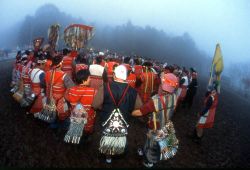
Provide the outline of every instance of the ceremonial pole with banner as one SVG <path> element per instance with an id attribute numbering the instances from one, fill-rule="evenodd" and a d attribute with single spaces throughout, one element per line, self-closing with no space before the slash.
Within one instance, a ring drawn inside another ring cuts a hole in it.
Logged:
<path id="1" fill-rule="evenodd" d="M 58 43 L 59 38 L 60 26 L 59 24 L 54 24 L 50 26 L 48 30 L 48 42 L 50 51 L 52 54 L 55 50 Z"/>
<path id="2" fill-rule="evenodd" d="M 85 47 L 87 43 L 94 35 L 94 27 L 81 24 L 71 24 L 73 25 L 69 25 L 64 31 L 64 40 L 67 46 L 69 46 L 71 49 L 76 51 L 80 49 Z"/>
<path id="3" fill-rule="evenodd" d="M 215 86 L 217 90 L 218 94 L 220 94 L 221 80 L 221 74 L 224 68 L 223 58 L 220 46 L 220 44 L 217 44 L 216 47 L 214 56 L 210 70 L 210 76 L 209 80 L 208 87 Z"/>

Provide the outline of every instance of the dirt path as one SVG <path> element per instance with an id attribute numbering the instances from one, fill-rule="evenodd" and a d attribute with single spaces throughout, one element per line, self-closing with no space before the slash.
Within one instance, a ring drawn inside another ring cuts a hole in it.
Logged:
<path id="1" fill-rule="evenodd" d="M 0 62 L 0 70 L 1 74 L 0 79 L 0 115 L 2 116 L 0 120 L 0 166 L 4 167 L 80 167 L 89 168 L 93 167 L 98 168 L 104 167 L 109 168 L 117 168 L 142 167 L 141 162 L 141 158 L 136 155 L 137 146 L 144 143 L 144 138 L 145 126 L 139 119 L 134 119 L 130 120 L 130 125 L 128 141 L 129 141 L 129 149 L 127 154 L 122 158 L 113 160 L 111 165 L 105 164 L 102 157 L 98 154 L 98 147 L 100 136 L 100 128 L 97 124 L 95 133 L 89 142 L 78 146 L 63 143 L 64 132 L 50 129 L 46 124 L 27 115 L 12 98 L 9 91 L 9 86 L 11 75 L 11 61 Z M 180 142 L 179 149 L 176 156 L 171 160 L 159 163 L 156 167 L 168 168 L 171 167 L 177 168 L 188 167 L 206 167 L 210 168 L 221 167 L 250 167 L 250 132 L 248 128 L 250 119 L 250 105 L 228 91 L 223 89 L 219 99 L 219 104 L 216 115 L 214 128 L 206 131 L 201 145 L 194 143 L 186 135 L 192 132 L 194 126 L 197 119 L 196 114 L 201 108 L 201 102 L 205 88 L 205 84 L 200 83 L 199 90 L 195 100 L 194 106 L 191 110 L 179 109 L 174 116 L 173 120 L 176 130 L 176 135 Z"/>

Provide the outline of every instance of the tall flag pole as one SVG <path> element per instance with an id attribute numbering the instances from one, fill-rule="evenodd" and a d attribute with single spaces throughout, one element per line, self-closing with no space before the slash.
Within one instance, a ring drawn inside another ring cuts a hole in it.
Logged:
<path id="1" fill-rule="evenodd" d="M 216 47 L 214 56 L 210 70 L 210 77 L 209 81 L 208 86 L 215 86 L 217 89 L 217 91 L 220 95 L 221 79 L 221 74 L 224 68 L 223 57 L 221 51 L 220 44 L 217 44 Z"/>

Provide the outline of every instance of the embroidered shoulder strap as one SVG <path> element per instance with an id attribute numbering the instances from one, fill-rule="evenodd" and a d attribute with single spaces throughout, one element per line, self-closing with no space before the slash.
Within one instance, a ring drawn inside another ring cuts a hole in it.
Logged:
<path id="1" fill-rule="evenodd" d="M 129 87 L 129 85 L 127 85 L 127 86 L 124 90 L 120 99 L 118 103 L 117 104 L 112 93 L 111 88 L 110 90 L 110 85 L 111 84 L 107 83 L 107 86 L 109 93 L 110 94 L 113 101 L 116 107 L 118 108 L 123 100 L 124 99 Z"/>

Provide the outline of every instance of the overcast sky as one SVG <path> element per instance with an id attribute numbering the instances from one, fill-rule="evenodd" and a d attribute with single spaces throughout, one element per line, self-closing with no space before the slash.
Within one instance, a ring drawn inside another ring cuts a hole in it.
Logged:
<path id="1" fill-rule="evenodd" d="M 80 17 L 89 22 L 100 22 L 109 25 L 118 25 L 126 23 L 130 19 L 134 25 L 143 26 L 149 25 L 163 30 L 169 34 L 176 35 L 181 35 L 186 32 L 190 34 L 199 48 L 208 53 L 209 56 L 213 57 L 215 47 L 217 42 L 221 44 L 222 51 L 225 63 L 229 63 L 239 61 L 250 61 L 250 0 L 87 0 L 21 0 L 0 0 L 0 16 L 1 26 L 6 28 L 23 19 L 28 14 L 33 16 L 37 8 L 44 4 L 49 3 L 55 4 L 60 10 L 75 17 Z"/>

